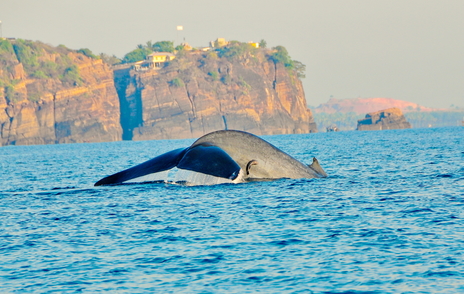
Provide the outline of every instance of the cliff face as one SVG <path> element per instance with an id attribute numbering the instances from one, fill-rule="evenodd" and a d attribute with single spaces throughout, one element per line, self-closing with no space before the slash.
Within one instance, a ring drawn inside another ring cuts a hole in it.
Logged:
<path id="1" fill-rule="evenodd" d="M 402 113 L 400 109 L 396 108 L 387 109 L 367 114 L 365 118 L 358 121 L 357 130 L 379 130 L 398 129 L 402 129 L 411 128 L 411 126 Z"/>
<path id="2" fill-rule="evenodd" d="M 218 57 L 215 52 L 188 53 L 175 59 L 166 67 L 160 70 L 136 71 L 125 69 L 115 71 L 116 87 L 121 100 L 121 120 L 124 132 L 124 139 L 142 140 L 155 139 L 188 138 L 197 137 L 214 130 L 231 129 L 248 131 L 258 135 L 273 134 L 308 133 L 317 131 L 311 112 L 307 107 L 301 82 L 293 71 L 289 71 L 282 63 L 276 63 L 268 60 L 265 49 L 252 53 L 246 53 L 235 58 Z"/>
<path id="3" fill-rule="evenodd" d="M 91 58 L 62 48 L 60 52 L 54 52 L 52 47 L 45 45 L 41 47 L 34 43 L 24 45 L 24 41 L 17 46 L 13 43 L 14 52 L 7 48 L 9 57 L 4 51 L 2 55 L 0 77 L 4 87 L 0 94 L 0 145 L 14 145 L 68 143 L 77 142 L 95 142 L 119 140 L 122 132 L 119 122 L 119 100 L 114 87 L 113 74 L 110 68 L 100 60 Z M 21 55 L 24 50 L 31 49 L 27 45 L 33 46 L 35 56 L 30 53 Z M 54 66 L 49 72 L 44 73 L 42 69 Z M 66 65 L 61 72 L 58 67 L 65 62 Z"/>
<path id="4" fill-rule="evenodd" d="M 268 134 L 308 133 L 317 131 L 311 112 L 307 107 L 301 82 L 288 62 L 288 56 L 271 54 L 283 53 L 276 50 L 254 49 L 243 43 L 239 45 L 208 52 L 197 51 L 180 54 L 163 68 L 135 71 L 129 64 L 113 69 L 84 49 L 75 51 L 62 46 L 54 47 L 38 42 L 19 40 L 0 40 L 0 146 L 7 145 L 45 144 L 126 140 L 170 139 L 175 138 L 194 138 L 215 130 L 228 129 L 245 130 L 259 135 Z"/>

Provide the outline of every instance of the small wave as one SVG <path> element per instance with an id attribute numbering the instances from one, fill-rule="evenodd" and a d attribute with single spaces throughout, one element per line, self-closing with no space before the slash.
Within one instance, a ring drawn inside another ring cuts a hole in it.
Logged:
<path id="1" fill-rule="evenodd" d="M 293 239 L 284 240 L 274 241 L 269 242 L 270 245 L 282 246 L 286 246 L 296 244 L 308 243 L 306 241 L 298 239 L 293 238 Z"/>
<path id="2" fill-rule="evenodd" d="M 403 213 L 409 214 L 420 213 L 426 213 L 435 212 L 431 209 L 427 208 L 416 208 L 412 209 L 409 209 L 400 211 Z"/>
<path id="3" fill-rule="evenodd" d="M 451 178 L 454 176 L 451 174 L 440 174 L 442 175 L 438 175 L 435 177 L 440 178 Z"/>
<path id="4" fill-rule="evenodd" d="M 445 277 L 456 276 L 460 276 L 463 274 L 455 271 L 428 271 L 423 274 L 426 277 Z"/>

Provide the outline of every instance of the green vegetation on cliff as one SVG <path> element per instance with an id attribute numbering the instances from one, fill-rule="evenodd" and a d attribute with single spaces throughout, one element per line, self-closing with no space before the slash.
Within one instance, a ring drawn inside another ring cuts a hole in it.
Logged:
<path id="1" fill-rule="evenodd" d="M 260 48 L 256 48 L 252 44 L 238 41 L 230 41 L 227 45 L 215 47 L 204 56 L 209 59 L 225 58 L 232 62 L 249 58 L 254 58 L 258 51 L 266 52 L 267 58 L 277 64 L 279 63 L 284 65 L 289 71 L 289 73 L 295 72 L 298 78 L 305 78 L 305 74 L 306 66 L 302 63 L 296 60 L 291 59 L 286 48 L 282 46 L 277 46 L 271 49 L 266 48 L 267 44 L 264 39 L 259 42 Z M 153 44 L 150 40 L 145 45 L 141 44 L 135 49 L 125 55 L 122 60 L 122 63 L 131 63 L 147 59 L 148 55 L 154 52 L 168 52 L 172 53 L 177 51 L 177 58 L 180 58 L 185 55 L 185 51 L 181 45 L 175 47 L 172 41 L 160 41 Z M 210 74 L 214 81 L 219 80 L 215 73 Z M 227 83 L 227 79 L 223 79 L 226 83 Z"/>
<path id="2" fill-rule="evenodd" d="M 131 63 L 136 62 L 141 60 L 145 60 L 148 55 L 154 52 L 167 52 L 171 53 L 175 51 L 173 42 L 169 41 L 160 41 L 153 44 L 149 40 L 145 45 L 139 44 L 137 48 L 130 52 L 125 55 L 122 60 L 123 63 Z"/>
<path id="3" fill-rule="evenodd" d="M 62 45 L 55 47 L 36 41 L 31 41 L 18 39 L 16 40 L 0 40 L 0 87 L 2 87 L 4 95 L 8 101 L 16 101 L 19 97 L 16 92 L 16 87 L 19 81 L 24 78 L 41 80 L 54 79 L 58 80 L 65 86 L 74 86 L 82 84 L 82 79 L 79 73 L 78 67 L 74 64 L 68 54 L 72 52 L 77 52 L 93 58 L 98 58 L 88 49 L 82 49 L 75 51 L 69 49 Z M 27 96 L 29 100 L 34 101 L 38 99 L 37 92 Z"/>
<path id="4" fill-rule="evenodd" d="M 78 50 L 77 49 L 77 53 L 80 53 L 88 57 L 95 59 L 97 59 L 101 58 L 93 54 L 91 50 L 87 48 L 83 48 Z"/>
<path id="5" fill-rule="evenodd" d="M 282 46 L 277 46 L 274 48 L 274 53 L 271 54 L 270 59 L 276 63 L 280 63 L 284 64 L 284 66 L 290 70 L 295 70 L 297 74 L 298 78 L 305 78 L 305 74 L 306 66 L 302 63 L 300 61 L 294 60 L 291 59 L 286 48 Z"/>
<path id="6" fill-rule="evenodd" d="M 220 58 L 224 57 L 230 60 L 233 60 L 246 57 L 247 54 L 251 56 L 254 55 L 257 49 L 250 44 L 236 41 L 232 41 L 226 46 L 220 47 L 215 49 L 215 50 Z"/>

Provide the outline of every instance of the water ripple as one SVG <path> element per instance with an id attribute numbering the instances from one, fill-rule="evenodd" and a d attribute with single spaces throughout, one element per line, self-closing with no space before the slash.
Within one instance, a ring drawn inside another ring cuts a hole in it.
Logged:
<path id="1" fill-rule="evenodd" d="M 350 132 L 272 136 L 265 138 L 304 162 L 310 162 L 315 155 L 330 176 L 325 179 L 280 180 L 271 182 L 254 182 L 245 184 L 190 187 L 163 183 L 147 183 L 93 188 L 92 184 L 102 176 L 143 161 L 163 152 L 192 144 L 190 140 L 69 144 L 49 146 L 9 146 L 0 148 L 2 166 L 0 200 L 0 283 L 5 293 L 66 293 L 70 292 L 155 293 L 463 293 L 462 277 L 464 273 L 464 191 L 463 132 L 461 128 L 419 129 L 378 132 Z"/>

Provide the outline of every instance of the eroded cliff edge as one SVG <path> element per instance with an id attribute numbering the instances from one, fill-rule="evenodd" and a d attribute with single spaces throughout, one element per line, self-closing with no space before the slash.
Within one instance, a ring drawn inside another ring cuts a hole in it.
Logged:
<path id="1" fill-rule="evenodd" d="M 113 83 L 113 73 L 110 67 L 99 59 L 92 58 L 63 47 L 53 47 L 42 43 L 19 40 L 11 42 L 3 40 L 0 45 L 0 80 L 3 91 L 0 91 L 0 145 L 21 145 L 112 141 L 121 139 L 122 130 L 120 125 L 119 108 L 119 100 Z"/>
<path id="2" fill-rule="evenodd" d="M 19 40 L 0 40 L 0 145 L 20 145 L 110 141 L 185 138 L 194 138 L 215 130 L 228 129 L 245 130 L 259 135 L 268 134 L 308 133 L 317 131 L 311 112 L 307 107 L 302 85 L 296 70 L 271 57 L 275 50 L 268 49 L 244 50 L 242 45 L 214 51 L 182 51 L 171 61 L 160 68 L 136 71 L 133 65 L 128 64 L 113 68 L 97 57 L 82 50 L 72 50 L 62 46 L 54 47 L 38 42 Z"/>
<path id="3" fill-rule="evenodd" d="M 302 84 L 294 70 L 290 70 L 282 63 L 272 61 L 269 57 L 271 50 L 264 49 L 245 52 L 232 58 L 222 57 L 215 52 L 184 52 L 162 69 L 136 71 L 130 68 L 115 70 L 115 82 L 121 103 L 121 120 L 125 139 L 139 140 L 185 138 L 194 138 L 215 130 L 226 129 L 244 130 L 258 135 L 275 134 L 308 133 L 317 131 L 311 112 L 307 107 Z"/>

